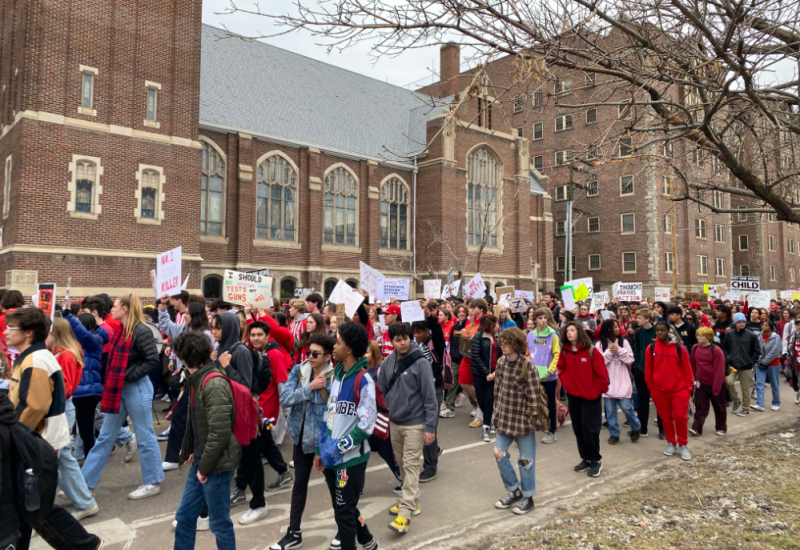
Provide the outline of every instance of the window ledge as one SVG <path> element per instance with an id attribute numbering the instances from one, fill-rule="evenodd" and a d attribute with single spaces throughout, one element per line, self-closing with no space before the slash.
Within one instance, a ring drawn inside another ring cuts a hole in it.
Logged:
<path id="1" fill-rule="evenodd" d="M 99 213 L 90 213 L 70 211 L 69 213 L 71 217 L 79 219 L 93 220 L 97 220 L 99 217 Z"/>
<path id="2" fill-rule="evenodd" d="M 325 252 L 327 251 L 334 252 L 338 251 L 341 252 L 362 253 L 361 247 L 350 246 L 344 245 L 322 244 L 321 247 L 321 251 Z"/>
<path id="3" fill-rule="evenodd" d="M 82 107 L 78 107 L 78 113 L 81 114 L 91 116 L 97 116 L 97 112 L 96 109 L 87 108 L 80 106 Z"/>
<path id="4" fill-rule="evenodd" d="M 302 245 L 298 242 L 292 241 L 284 241 L 264 239 L 253 239 L 253 246 L 264 247 L 280 248 L 289 249 L 301 249 Z"/>
<path id="5" fill-rule="evenodd" d="M 378 253 L 380 255 L 394 256 L 411 257 L 413 256 L 413 252 L 406 250 L 393 249 L 379 248 Z"/>
<path id="6" fill-rule="evenodd" d="M 154 121 L 152 121 L 148 119 L 144 119 L 143 122 L 143 126 L 151 128 L 160 129 L 160 122 Z"/>
<path id="7" fill-rule="evenodd" d="M 137 223 L 148 225 L 159 225 L 163 224 L 161 219 L 151 218 L 146 218 L 138 216 L 136 218 Z"/>
<path id="8" fill-rule="evenodd" d="M 229 240 L 226 236 L 216 235 L 199 235 L 199 242 L 222 244 L 228 244 Z"/>
<path id="9" fill-rule="evenodd" d="M 503 251 L 502 247 L 495 248 L 491 248 L 487 246 L 483 249 L 482 253 L 486 254 L 495 255 L 502 255 Z M 477 253 L 480 249 L 480 246 L 468 245 L 467 248 L 467 252 L 473 252 Z"/>

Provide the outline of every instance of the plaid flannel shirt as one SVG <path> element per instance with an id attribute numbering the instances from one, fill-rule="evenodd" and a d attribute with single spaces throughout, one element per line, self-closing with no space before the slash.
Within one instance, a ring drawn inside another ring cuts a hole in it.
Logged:
<path id="1" fill-rule="evenodd" d="M 546 397 L 544 397 L 537 371 L 527 357 L 520 355 L 518 359 L 512 362 L 505 355 L 497 361 L 494 392 L 494 409 L 492 418 L 498 432 L 510 436 L 523 436 L 538 430 L 547 429 L 541 418 L 542 403 L 546 406 Z M 523 378 L 523 366 L 527 362 L 527 382 Z"/>

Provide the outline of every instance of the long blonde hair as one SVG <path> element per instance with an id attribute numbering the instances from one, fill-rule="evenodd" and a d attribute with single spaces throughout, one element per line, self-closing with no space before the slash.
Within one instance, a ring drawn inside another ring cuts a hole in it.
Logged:
<path id="1" fill-rule="evenodd" d="M 139 298 L 135 293 L 132 293 L 127 296 L 119 296 L 120 305 L 129 309 L 128 316 L 128 322 L 125 331 L 126 340 L 130 339 L 136 326 L 145 322 L 142 307 Z"/>
<path id="2" fill-rule="evenodd" d="M 70 324 L 67 320 L 60 317 L 55 317 L 53 324 L 52 332 L 54 339 L 54 349 L 62 349 L 71 352 L 75 358 L 76 362 L 82 367 L 84 366 L 83 353 L 81 348 L 75 337 Z"/>

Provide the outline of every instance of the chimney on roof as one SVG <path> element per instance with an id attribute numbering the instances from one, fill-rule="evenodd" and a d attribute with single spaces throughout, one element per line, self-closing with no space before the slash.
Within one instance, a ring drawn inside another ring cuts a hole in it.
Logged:
<path id="1" fill-rule="evenodd" d="M 459 91 L 460 57 L 460 48 L 459 44 L 450 43 L 441 45 L 440 52 L 440 80 L 443 84 L 442 92 L 442 96 L 453 95 Z"/>

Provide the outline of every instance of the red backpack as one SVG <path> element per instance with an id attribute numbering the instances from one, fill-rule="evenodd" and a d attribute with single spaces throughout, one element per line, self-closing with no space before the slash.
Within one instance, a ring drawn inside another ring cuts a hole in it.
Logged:
<path id="1" fill-rule="evenodd" d="M 250 390 L 220 373 L 216 372 L 212 372 L 205 377 L 201 385 L 201 391 L 204 390 L 206 384 L 210 379 L 220 377 L 225 379 L 228 383 L 232 393 L 235 412 L 235 420 L 232 432 L 234 436 L 242 447 L 249 445 L 256 438 L 258 423 L 258 405 Z M 194 405 L 194 392 L 192 389 L 192 405 Z"/>
<path id="2" fill-rule="evenodd" d="M 377 383 L 373 379 L 375 391 L 377 415 L 373 430 L 373 435 L 383 440 L 387 439 L 389 435 L 389 424 L 390 420 L 389 413 L 384 397 Z M 356 374 L 354 382 L 354 402 L 357 408 L 360 402 L 360 386 L 364 375 L 367 371 L 363 369 Z"/>

